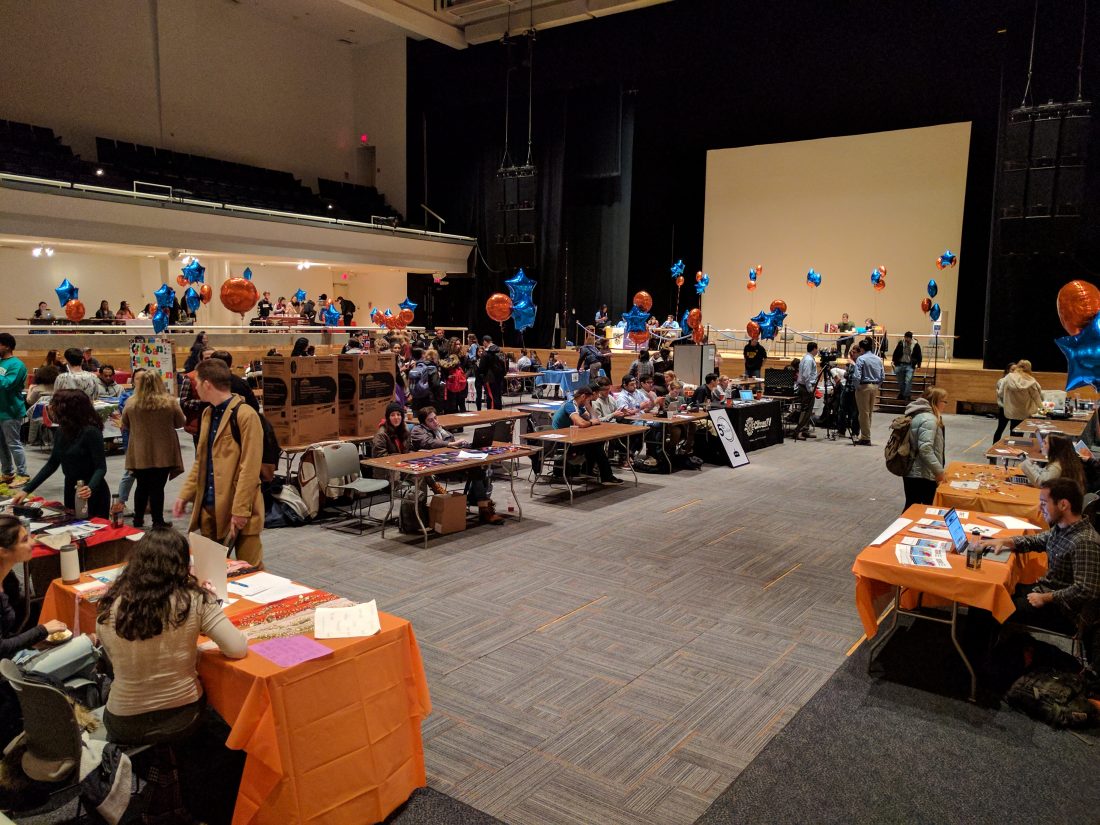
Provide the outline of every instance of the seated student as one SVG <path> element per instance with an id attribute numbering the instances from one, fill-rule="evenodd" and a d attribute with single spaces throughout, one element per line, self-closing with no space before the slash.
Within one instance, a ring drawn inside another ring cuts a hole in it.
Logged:
<path id="1" fill-rule="evenodd" d="M 1047 480 L 1058 478 L 1067 478 L 1076 482 L 1084 489 L 1086 481 L 1084 467 L 1069 438 L 1061 435 L 1051 435 L 1042 441 L 1043 451 L 1048 460 L 1045 467 L 1029 458 L 1021 462 L 1019 469 L 1028 479 L 1032 486 L 1038 487 Z"/>
<path id="2" fill-rule="evenodd" d="M 1095 623 L 1100 602 L 1100 538 L 1087 518 L 1082 517 L 1083 494 L 1079 485 L 1070 479 L 1058 478 L 1042 482 L 1040 489 L 1040 510 L 1051 528 L 1038 534 L 1002 539 L 987 539 L 982 542 L 983 548 L 1008 549 L 1016 553 L 1033 552 L 1047 552 L 1047 572 L 1034 584 L 1021 584 L 1016 587 L 1013 598 L 1016 609 L 1010 621 L 1070 634 L 1075 633 L 1080 622 Z M 1093 647 L 1091 639 L 1086 639 L 1086 649 Z"/>
<path id="3" fill-rule="evenodd" d="M 718 387 L 718 380 L 719 376 L 715 373 L 710 373 L 706 375 L 704 384 L 696 388 L 692 398 L 692 405 L 703 407 L 710 403 L 722 403 L 722 399 L 721 392 Z"/>
<path id="4" fill-rule="evenodd" d="M 732 386 L 730 377 L 726 375 L 720 375 L 718 381 L 717 386 L 723 400 L 732 398 L 738 396 L 738 392 L 737 388 Z"/>
<path id="5" fill-rule="evenodd" d="M 516 364 L 518 372 L 524 372 L 531 371 L 532 365 L 532 360 L 527 350 L 525 349 L 521 349 L 521 354 Z"/>
<path id="6" fill-rule="evenodd" d="M 412 451 L 427 450 L 451 447 L 466 447 L 470 441 L 459 439 L 439 425 L 437 411 L 432 406 L 420 408 L 416 413 L 418 422 L 410 430 L 410 442 Z M 496 525 L 503 524 L 505 520 L 495 512 L 495 506 L 491 496 L 491 487 L 490 478 L 487 468 L 480 468 L 466 473 L 468 485 L 467 498 L 468 506 L 478 507 L 480 522 Z M 444 493 L 446 488 L 433 479 L 431 484 L 437 493 Z"/>
<path id="7" fill-rule="evenodd" d="M 629 413 L 642 413 L 654 411 L 658 404 L 638 388 L 638 380 L 633 376 L 628 374 L 622 377 L 621 390 L 617 397 L 617 407 Z"/>
<path id="8" fill-rule="evenodd" d="M 615 398 L 610 395 L 611 385 L 610 379 L 600 376 L 592 386 L 594 397 L 591 403 L 592 414 L 600 421 L 607 422 L 618 421 L 626 415 L 627 411 L 618 407 Z"/>
<path id="9" fill-rule="evenodd" d="M 566 369 L 565 364 L 558 356 L 556 352 L 551 351 L 549 354 L 546 366 L 546 370 L 559 371 Z"/>
<path id="10" fill-rule="evenodd" d="M 190 572 L 190 553 L 187 538 L 169 527 L 154 527 L 132 548 L 126 566 L 99 601 L 96 632 L 114 670 L 114 680 L 103 718 L 109 740 L 129 745 L 152 744 L 179 737 L 195 729 L 205 710 L 203 691 L 196 669 L 198 635 L 208 636 L 228 658 L 243 658 L 247 652 L 247 639 L 227 618 L 213 593 L 201 586 Z"/>
<path id="11" fill-rule="evenodd" d="M 560 429 L 572 426 L 582 428 L 600 425 L 599 419 L 593 420 L 588 406 L 593 396 L 591 388 L 584 384 L 574 390 L 573 398 L 565 401 L 555 412 L 552 419 L 553 428 Z M 590 468 L 594 467 L 598 469 L 598 476 L 602 484 L 614 485 L 623 484 L 622 480 L 614 475 L 602 443 L 593 443 L 582 448 L 588 460 Z"/>
<path id="12" fill-rule="evenodd" d="M 98 397 L 105 397 L 118 398 L 121 394 L 121 386 L 115 382 L 114 377 L 115 371 L 113 365 L 105 364 L 100 366 L 95 377 Z"/>
<path id="13" fill-rule="evenodd" d="M 385 414 L 372 441 L 372 457 L 377 458 L 405 453 L 411 450 L 410 434 L 405 422 L 405 408 L 403 404 L 392 401 L 385 409 Z"/>

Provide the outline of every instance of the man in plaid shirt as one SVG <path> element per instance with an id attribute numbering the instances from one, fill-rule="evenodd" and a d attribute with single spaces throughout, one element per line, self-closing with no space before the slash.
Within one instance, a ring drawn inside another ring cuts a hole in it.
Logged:
<path id="1" fill-rule="evenodd" d="M 1040 508 L 1051 529 L 1035 535 L 985 541 L 982 546 L 1019 552 L 1047 552 L 1048 565 L 1046 574 L 1035 584 L 1017 586 L 1013 599 L 1016 606 L 1012 621 L 1072 635 L 1076 633 L 1079 624 L 1096 622 L 1100 600 L 1100 537 L 1087 519 L 1082 517 L 1083 492 L 1077 482 L 1066 478 L 1056 478 L 1041 483 Z"/>

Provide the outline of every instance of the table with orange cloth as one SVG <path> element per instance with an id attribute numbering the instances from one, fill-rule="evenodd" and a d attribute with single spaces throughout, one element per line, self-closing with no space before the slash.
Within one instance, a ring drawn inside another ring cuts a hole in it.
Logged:
<path id="1" fill-rule="evenodd" d="M 426 781 L 420 722 L 431 713 L 431 703 L 419 649 L 410 622 L 379 611 L 382 632 L 370 637 L 317 640 L 334 653 L 284 669 L 254 652 L 239 660 L 230 660 L 216 651 L 200 651 L 198 670 L 209 703 L 231 726 L 227 746 L 247 753 L 232 824 L 355 823 L 381 822 Z M 81 628 L 93 629 L 97 605 L 58 579 L 51 584 L 43 606 L 42 620 L 58 619 L 72 626 L 78 617 Z M 228 616 L 259 606 L 242 599 L 225 609 Z M 86 573 L 81 582 L 93 581 Z"/>
<path id="2" fill-rule="evenodd" d="M 1037 525 L 1044 525 L 1039 508 L 1039 489 L 1025 485 L 1009 483 L 1007 479 L 1020 475 L 1018 468 L 1007 469 L 986 464 L 962 462 L 950 462 L 945 469 L 945 479 L 937 488 L 933 504 L 939 507 L 1015 516 L 1032 522 Z M 977 489 L 961 489 L 951 486 L 951 481 L 978 481 L 981 486 Z"/>

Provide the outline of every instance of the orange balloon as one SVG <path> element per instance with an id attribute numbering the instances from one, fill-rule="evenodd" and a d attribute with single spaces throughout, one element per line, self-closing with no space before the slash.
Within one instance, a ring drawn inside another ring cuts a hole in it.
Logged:
<path id="1" fill-rule="evenodd" d="M 255 285 L 249 280 L 239 276 L 230 278 L 223 282 L 220 291 L 220 299 L 223 305 L 231 311 L 239 313 L 242 317 L 254 307 L 258 301 L 259 294 Z"/>
<path id="2" fill-rule="evenodd" d="M 778 310 L 784 313 L 788 312 L 787 311 L 787 304 L 784 300 L 780 299 L 776 299 L 771 302 L 770 307 L 770 311 L 774 311 Z"/>
<path id="3" fill-rule="evenodd" d="M 677 286 L 678 287 L 682 287 L 684 282 L 684 279 L 682 275 L 676 277 L 675 282 Z"/>
<path id="4" fill-rule="evenodd" d="M 643 290 L 636 293 L 633 300 L 634 305 L 644 312 L 649 312 L 652 308 L 653 304 L 653 300 L 650 294 Z"/>
<path id="5" fill-rule="evenodd" d="M 199 296 L 201 301 L 204 305 L 209 304 L 212 299 L 212 289 L 210 285 L 203 283 L 199 290 Z"/>
<path id="6" fill-rule="evenodd" d="M 705 336 L 705 331 L 703 327 L 699 326 L 693 330 L 692 334 L 692 338 L 693 342 L 699 344 L 703 343 Z"/>
<path id="7" fill-rule="evenodd" d="M 698 328 L 701 324 L 702 320 L 702 314 L 700 309 L 694 308 L 689 311 L 687 321 L 689 328 L 694 329 Z"/>
<path id="8" fill-rule="evenodd" d="M 921 310 L 926 314 L 930 312 L 933 303 L 931 298 L 926 297 L 922 300 L 921 305 Z"/>
<path id="9" fill-rule="evenodd" d="M 184 274 L 179 274 L 176 279 L 178 285 L 182 287 L 186 287 L 189 283 L 187 278 Z"/>
<path id="10" fill-rule="evenodd" d="M 757 286 L 757 282 L 751 280 L 747 282 L 746 287 L 748 291 L 752 291 L 756 290 Z"/>
<path id="11" fill-rule="evenodd" d="M 649 339 L 649 332 L 645 330 L 640 331 L 628 332 L 627 334 L 631 341 L 638 344 L 646 344 Z"/>
<path id="12" fill-rule="evenodd" d="M 513 305 L 510 297 L 502 293 L 493 293 L 487 300 L 485 307 L 487 315 L 493 320 L 499 323 L 502 323 L 510 318 Z"/>
<path id="13" fill-rule="evenodd" d="M 391 330 L 396 329 L 399 317 L 390 315 L 392 316 L 384 316 L 383 322 L 386 327 Z"/>
<path id="14" fill-rule="evenodd" d="M 78 322 L 84 318 L 86 310 L 84 304 L 80 301 L 76 299 L 72 299 L 66 303 L 65 308 L 66 317 L 73 322 Z"/>
<path id="15" fill-rule="evenodd" d="M 874 289 L 877 291 L 883 291 L 886 287 L 886 281 L 884 277 L 881 277 L 877 283 L 873 284 Z"/>
<path id="16" fill-rule="evenodd" d="M 1063 286 L 1059 291 L 1057 297 L 1057 313 L 1063 327 L 1070 335 L 1077 335 L 1100 311 L 1100 291 L 1093 284 L 1079 280 L 1073 280 Z"/>
<path id="17" fill-rule="evenodd" d="M 746 331 L 751 338 L 755 338 L 759 336 L 761 331 L 758 323 L 750 320 L 747 324 Z"/>
<path id="18" fill-rule="evenodd" d="M 403 325 L 409 325 L 414 319 L 414 312 L 409 309 L 401 309 L 397 317 L 403 322 Z"/>
<path id="19" fill-rule="evenodd" d="M 702 281 L 703 273 L 702 271 L 698 271 L 695 276 L 695 278 L 696 282 Z"/>
<path id="20" fill-rule="evenodd" d="M 394 327 L 399 330 L 407 327 L 407 323 L 402 317 L 400 313 L 398 316 L 395 316 Z"/>

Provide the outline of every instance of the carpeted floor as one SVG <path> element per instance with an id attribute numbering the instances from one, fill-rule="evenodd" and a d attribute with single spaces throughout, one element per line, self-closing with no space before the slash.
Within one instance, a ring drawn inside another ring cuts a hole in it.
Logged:
<path id="1" fill-rule="evenodd" d="M 427 550 L 414 538 L 371 532 L 357 538 L 311 526 L 265 532 L 266 565 L 272 570 L 358 600 L 377 599 L 381 609 L 410 619 L 421 647 L 435 711 L 423 726 L 429 788 L 510 823 L 685 823 L 694 822 L 831 677 L 863 633 L 853 603 L 852 557 L 902 509 L 901 481 L 884 470 L 881 446 L 871 449 L 821 438 L 751 453 L 748 467 L 641 476 L 637 487 L 606 488 L 579 496 L 572 508 L 560 498 L 529 498 L 526 483 L 519 484 L 524 520 L 432 539 Z M 948 416 L 948 458 L 981 461 L 994 424 L 986 419 Z M 879 414 L 873 432 L 877 446 L 884 443 L 888 420 Z M 497 481 L 494 497 L 507 514 L 507 486 Z M 111 457 L 109 479 L 116 485 L 123 459 Z M 42 487 L 43 495 L 59 495 L 60 478 Z M 33 451 L 32 471 L 45 456 Z M 185 464 L 194 451 L 185 439 Z"/>

